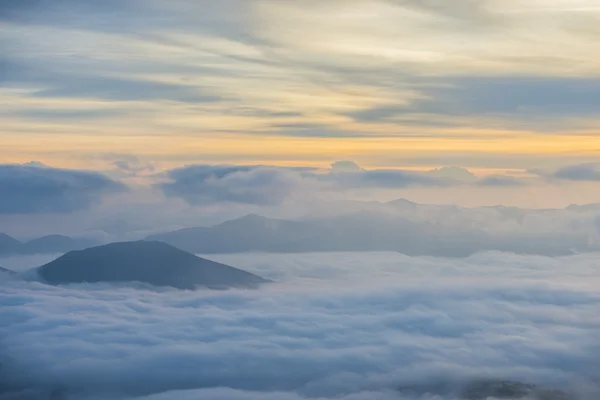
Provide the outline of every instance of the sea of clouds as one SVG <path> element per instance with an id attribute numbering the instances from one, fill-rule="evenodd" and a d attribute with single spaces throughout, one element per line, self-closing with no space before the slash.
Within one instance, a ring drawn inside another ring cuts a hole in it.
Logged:
<path id="1" fill-rule="evenodd" d="M 435 390 L 443 384 L 465 382 L 480 378 L 513 379 L 576 392 L 585 400 L 598 399 L 600 340 L 600 254 L 593 253 L 554 258 L 493 253 L 478 254 L 464 259 L 410 257 L 394 253 L 325 253 L 317 254 L 258 254 L 212 255 L 208 257 L 277 281 L 258 290 L 182 291 L 138 285 L 83 284 L 55 287 L 31 280 L 3 275 L 0 282 L 0 389 L 10 387 L 14 394 L 0 394 L 0 399 L 22 399 L 259 400 L 340 399 L 344 400 L 453 399 L 453 395 Z M 42 259 L 13 259 L 5 266 L 23 270 Z M 396 389 L 408 386 L 420 389 L 404 395 Z M 16 398 L 14 387 L 22 392 Z"/>

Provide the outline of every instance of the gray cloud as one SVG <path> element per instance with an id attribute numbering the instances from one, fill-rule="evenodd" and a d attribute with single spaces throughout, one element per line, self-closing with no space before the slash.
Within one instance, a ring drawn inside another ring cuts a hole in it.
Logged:
<path id="1" fill-rule="evenodd" d="M 120 116 L 128 113 L 124 110 L 120 109 L 88 109 L 84 110 L 68 109 L 29 109 L 31 110 L 16 111 L 4 111 L 0 114 L 7 116 L 15 116 L 31 120 L 43 120 L 47 121 L 52 120 L 95 120 L 110 117 Z"/>
<path id="2" fill-rule="evenodd" d="M 345 188 L 402 188 L 414 185 L 431 186 L 444 186 L 453 185 L 454 181 L 447 179 L 431 177 L 421 173 L 398 170 L 387 170 L 382 169 L 378 170 L 364 170 L 360 172 L 338 172 L 317 177 L 322 180 L 328 181 Z"/>
<path id="3" fill-rule="evenodd" d="M 41 3 L 40 0 L 3 0 L 0 4 L 0 21 L 9 21 L 18 20 L 23 14 L 29 12 L 27 11 L 34 10 Z"/>
<path id="4" fill-rule="evenodd" d="M 228 114 L 232 115 L 247 116 L 251 116 L 265 118 L 273 118 L 296 117 L 301 117 L 304 115 L 302 113 L 294 111 L 276 111 L 268 109 L 262 108 L 243 106 L 238 107 L 233 107 L 223 111 Z"/>
<path id="5" fill-rule="evenodd" d="M 496 76 L 498 77 L 470 77 L 437 79 L 433 81 L 429 88 L 425 87 L 420 88 L 424 97 L 407 104 L 378 106 L 346 114 L 359 121 L 367 122 L 402 121 L 403 117 L 415 114 L 426 114 L 423 120 L 427 120 L 433 114 L 440 116 L 509 116 L 526 118 L 531 117 L 545 117 L 549 118 L 571 116 L 592 115 L 600 112 L 600 83 L 595 79 L 576 78 L 508 77 Z M 546 126 L 544 120 L 528 121 L 532 125 Z"/>
<path id="6" fill-rule="evenodd" d="M 0 214 L 57 213 L 67 213 L 88 208 L 93 204 L 99 201 L 104 194 L 119 192 L 126 189 L 123 185 L 100 174 L 93 172 L 75 170 L 59 169 L 30 164 L 26 165 L 9 165 L 5 164 L 0 166 Z"/>
<path id="7" fill-rule="evenodd" d="M 559 179 L 575 181 L 600 181 L 600 164 L 596 163 L 587 163 L 585 164 L 573 165 L 560 168 L 551 175 L 551 177 Z"/>
<path id="8" fill-rule="evenodd" d="M 482 254 L 463 260 L 415 258 L 389 253 L 344 255 L 328 253 L 299 255 L 244 255 L 216 257 L 221 261 L 276 279 L 280 282 L 260 291 L 194 292 L 164 290 L 156 291 L 144 286 L 76 285 L 57 287 L 12 278 L 1 282 L 0 317 L 4 322 L 2 340 L 3 384 L 30 389 L 32 394 L 59 388 L 70 399 L 121 399 L 133 397 L 155 399 L 307 399 L 382 400 L 405 399 L 394 390 L 401 386 L 419 384 L 433 389 L 436 383 L 486 377 L 513 379 L 576 391 L 598 377 L 597 316 L 600 298 L 592 288 L 597 279 L 594 255 L 563 258 L 527 257 L 504 254 Z M 411 398 L 423 400 L 433 398 L 425 395 Z M 598 398 L 592 394 L 583 400 Z"/>
<path id="9" fill-rule="evenodd" d="M 477 179 L 475 175 L 465 168 L 453 166 L 444 166 L 446 167 L 436 168 L 426 172 L 427 175 L 432 177 L 439 178 L 452 179 L 460 181 L 471 182 Z"/>
<path id="10" fill-rule="evenodd" d="M 337 161 L 331 164 L 331 171 L 332 173 L 343 172 L 359 172 L 363 170 L 360 166 L 353 161 L 345 160 L 341 160 L 343 161 Z"/>
<path id="11" fill-rule="evenodd" d="M 190 204 L 215 204 L 221 202 L 261 205 L 277 205 L 297 193 L 320 191 L 324 193 L 331 191 L 362 189 L 398 189 L 416 186 L 429 187 L 444 187 L 465 185 L 488 186 L 511 186 L 526 185 L 525 181 L 513 177 L 496 175 L 479 179 L 467 169 L 456 167 L 444 167 L 423 172 L 391 169 L 364 169 L 352 161 L 337 161 L 331 165 L 331 169 L 326 172 L 320 172 L 310 168 L 292 168 L 268 166 L 224 165 L 192 165 L 172 170 L 167 173 L 168 182 L 157 185 L 168 197 L 180 197 Z"/>
<path id="12" fill-rule="evenodd" d="M 125 30 L 140 26 L 139 22 L 142 17 L 139 13 L 144 10 L 137 5 L 135 0 L 107 0 L 100 2 L 87 2 L 83 3 L 76 0 L 3 0 L 0 4 L 0 20 L 11 23 L 48 26 L 71 27 L 92 30 L 111 31 L 118 30 Z M 156 14 L 151 9 L 146 9 L 147 22 L 152 21 L 157 22 Z M 120 25 L 121 19 L 130 18 L 130 24 Z M 112 19 L 107 18 L 112 16 Z"/>
<path id="13" fill-rule="evenodd" d="M 113 78 L 97 76 L 93 77 L 59 77 L 48 82 L 51 87 L 35 92 L 34 97 L 66 97 L 99 98 L 109 100 L 119 100 L 123 101 L 134 100 L 171 100 L 183 102 L 198 103 L 215 102 L 223 100 L 223 97 L 207 94 L 203 94 L 200 88 L 191 86 L 130 79 Z"/>
<path id="14" fill-rule="evenodd" d="M 341 130 L 325 124 L 309 123 L 291 122 L 289 123 L 278 123 L 270 125 L 278 135 L 304 137 L 314 137 L 318 138 L 323 137 L 337 137 L 341 138 L 348 137 L 359 137 L 368 136 L 368 134 L 364 132 L 360 132 Z"/>
<path id="15" fill-rule="evenodd" d="M 114 76 L 102 66 L 83 63 L 79 65 L 77 61 L 66 59 L 62 63 L 51 60 L 45 63 L 36 57 L 32 57 L 17 61 L 12 57 L 4 56 L 0 58 L 0 81 L 9 86 L 19 86 L 30 88 L 32 97 L 83 98 L 93 98 L 116 101 L 149 100 L 170 100 L 191 103 L 205 103 L 223 101 L 223 97 L 215 94 L 205 88 L 184 83 L 179 84 L 140 79 L 133 74 L 129 77 L 118 77 Z M 103 113 L 126 113 L 122 110 L 104 110 L 71 111 L 51 110 L 25 110 L 21 112 L 27 117 L 48 118 L 63 118 L 76 117 L 82 113 L 101 117 Z"/>
<path id="16" fill-rule="evenodd" d="M 301 178 L 297 173 L 281 168 L 258 166 L 195 165 L 168 171 L 168 177 L 172 181 L 158 185 L 166 196 L 182 198 L 190 204 L 210 204 L 224 202 L 264 205 L 280 204 L 285 198 L 291 194 L 297 181 Z"/>
<path id="17" fill-rule="evenodd" d="M 348 169 L 340 170 L 338 163 L 334 163 L 329 173 L 319 173 L 309 168 L 292 168 L 264 166 L 194 165 L 172 170 L 167 173 L 169 181 L 158 185 L 166 196 L 183 198 L 188 204 L 215 204 L 221 202 L 261 205 L 278 205 L 295 193 L 319 190 L 326 192 L 331 190 L 350 189 L 367 189 L 372 188 L 391 189 L 412 186 L 447 186 L 461 183 L 460 181 L 447 177 L 430 176 L 426 173 L 397 170 L 365 170 L 360 168 L 354 171 Z"/>
<path id="18" fill-rule="evenodd" d="M 480 179 L 476 184 L 480 186 L 497 187 L 502 187 L 521 186 L 525 184 L 522 180 L 510 176 L 498 175 L 493 175 Z"/>
<path id="19" fill-rule="evenodd" d="M 155 171 L 155 166 L 151 163 L 140 160 L 138 157 L 131 155 L 115 155 L 117 159 L 112 162 L 112 165 L 120 172 L 126 175 L 131 176 L 135 176 L 144 173 L 151 173 Z"/>
<path id="20" fill-rule="evenodd" d="M 488 29 L 490 26 L 490 22 L 497 20 L 499 16 L 495 16 L 486 9 L 489 1 L 483 0 L 456 0 L 452 1 L 436 0 L 386 0 L 391 3 L 400 7 L 406 7 L 418 10 L 438 16 L 461 21 L 474 23 L 478 25 L 488 24 Z"/>

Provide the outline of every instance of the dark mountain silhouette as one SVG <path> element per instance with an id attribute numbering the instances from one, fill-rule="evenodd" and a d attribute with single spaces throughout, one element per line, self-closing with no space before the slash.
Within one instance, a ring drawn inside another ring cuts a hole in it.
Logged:
<path id="1" fill-rule="evenodd" d="M 51 235 L 45 236 L 25 242 L 21 242 L 5 234 L 0 233 L 0 256 L 14 255 L 35 254 L 65 253 L 69 251 L 78 250 L 98 244 L 97 242 L 89 239 L 77 239 L 61 235 Z"/>
<path id="2" fill-rule="evenodd" d="M 91 282 L 127 282 L 136 281 L 148 283 L 157 286 L 169 286 L 182 289 L 193 289 L 198 286 L 214 288 L 239 287 L 252 287 L 269 281 L 245 271 L 222 264 L 201 258 L 165 243 L 153 241 L 139 241 L 135 242 L 118 242 L 77 251 L 72 251 L 41 267 L 37 271 L 46 282 L 53 284 Z"/>
<path id="3" fill-rule="evenodd" d="M 231 253 L 251 251 L 280 252 L 353 251 L 394 251 L 413 256 L 424 255 L 462 257 L 481 251 L 498 250 L 526 254 L 559 255 L 572 254 L 574 250 L 589 251 L 594 249 L 585 235 L 548 233 L 536 236 L 514 233 L 507 235 L 489 233 L 473 223 L 456 224 L 436 218 L 434 206 L 423 206 L 429 219 L 421 220 L 413 216 L 418 212 L 423 212 L 419 205 L 405 201 L 396 201 L 385 206 L 411 209 L 404 214 L 398 214 L 374 211 L 359 211 L 339 216 L 296 221 L 267 218 L 255 215 L 250 215 L 211 227 L 188 228 L 172 232 L 149 236 L 147 240 L 159 240 L 193 253 Z M 520 219 L 519 215 L 509 209 L 493 210 L 501 219 Z"/>

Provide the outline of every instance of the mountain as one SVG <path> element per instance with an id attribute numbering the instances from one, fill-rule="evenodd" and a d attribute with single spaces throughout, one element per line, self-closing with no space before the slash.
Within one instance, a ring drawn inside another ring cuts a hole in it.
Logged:
<path id="1" fill-rule="evenodd" d="M 9 252 L 10 250 L 15 248 L 22 244 L 21 243 L 21 242 L 4 233 L 0 233 L 0 254 L 4 252 Z"/>
<path id="2" fill-rule="evenodd" d="M 57 253 L 63 253 L 74 250 L 78 250 L 95 245 L 94 241 L 87 239 L 76 239 L 61 235 L 50 235 L 38 238 L 22 244 L 20 252 L 26 254 Z"/>
<path id="3" fill-rule="evenodd" d="M 411 255 L 419 255 L 432 254 L 454 256 L 468 255 L 477 249 L 477 243 L 486 237 L 485 233 L 466 231 L 454 236 L 447 234 L 445 241 L 439 239 L 444 230 L 442 227 L 418 224 L 401 217 L 391 218 L 387 215 L 365 211 L 361 211 L 344 216 L 311 220 L 295 221 L 271 219 L 254 215 L 250 215 L 209 228 L 191 228 L 164 234 L 150 236 L 147 240 L 159 240 L 193 253 L 230 253 L 252 251 L 279 252 L 348 251 L 397 251 Z"/>
<path id="4" fill-rule="evenodd" d="M 199 286 L 214 288 L 237 287 L 252 287 L 269 281 L 245 271 L 198 257 L 165 243 L 153 241 L 138 241 L 136 242 L 118 242 L 77 251 L 72 251 L 37 269 L 38 274 L 48 283 L 53 284 L 92 282 L 129 282 L 136 281 L 148 283 L 157 286 L 169 286 L 181 289 L 193 289 Z"/>
<path id="5" fill-rule="evenodd" d="M 98 244 L 94 240 L 80 238 L 78 239 L 60 235 L 51 235 L 45 236 L 25 242 L 21 242 L 5 234 L 0 233 L 0 256 L 5 255 L 41 254 L 60 253 L 65 253 L 69 251 L 82 249 Z"/>
<path id="6" fill-rule="evenodd" d="M 0 267 L 0 273 L 2 273 L 10 275 L 16 275 L 16 272 L 2 267 Z"/>
<path id="7" fill-rule="evenodd" d="M 380 204 L 378 209 L 371 203 L 367 209 L 336 216 L 297 220 L 272 219 L 252 214 L 211 227 L 188 228 L 172 232 L 148 236 L 147 240 L 159 240 L 193 253 L 232 253 L 253 251 L 276 252 L 355 251 L 394 251 L 413 256 L 423 255 L 461 257 L 484 251 L 498 251 L 553 256 L 600 250 L 600 243 L 589 239 L 598 232 L 554 230 L 532 232 L 527 229 L 536 229 L 540 224 L 528 222 L 527 218 L 534 222 L 541 217 L 531 211 L 508 207 L 486 207 L 466 209 L 451 205 L 446 206 L 422 205 L 403 200 L 398 200 Z"/>

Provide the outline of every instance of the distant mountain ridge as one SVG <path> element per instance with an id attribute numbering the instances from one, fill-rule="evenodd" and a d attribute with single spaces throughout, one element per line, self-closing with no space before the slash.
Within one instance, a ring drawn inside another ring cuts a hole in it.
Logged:
<path id="1" fill-rule="evenodd" d="M 0 273 L 2 273 L 10 275 L 15 275 L 18 274 L 14 271 L 1 267 L 0 268 Z"/>
<path id="2" fill-rule="evenodd" d="M 252 214 L 208 227 L 193 227 L 147 236 L 147 240 L 163 241 L 184 250 L 194 253 L 235 253 L 253 251 L 271 252 L 354 251 L 394 251 L 410 255 L 451 256 L 460 257 L 483 251 L 499 251 L 550 256 L 567 255 L 582 252 L 600 251 L 600 204 L 570 205 L 561 209 L 531 209 L 499 205 L 467 208 L 449 204 L 445 205 L 422 204 L 402 198 L 386 202 L 372 201 L 353 201 L 335 202 L 300 219 L 292 220 L 270 218 Z M 0 256 L 59 253 L 82 249 L 100 244 L 94 240 L 72 238 L 60 235 L 50 235 L 23 243 L 5 234 L 0 233 Z"/>
<path id="3" fill-rule="evenodd" d="M 21 245 L 22 243 L 16 239 L 4 233 L 0 233 L 0 254 L 6 252 L 10 251 L 15 248 Z"/>
<path id="4" fill-rule="evenodd" d="M 90 239 L 74 238 L 62 235 L 49 235 L 34 239 L 26 242 L 22 242 L 4 233 L 0 233 L 0 256 L 37 254 L 64 253 L 74 250 L 78 250 L 98 244 L 96 241 Z"/>
<path id="5" fill-rule="evenodd" d="M 349 208 L 337 215 L 297 220 L 273 219 L 252 214 L 210 227 L 188 228 L 176 231 L 148 236 L 147 240 L 162 241 L 192 253 L 233 253 L 253 251 L 266 252 L 369 251 L 394 251 L 413 256 L 425 255 L 462 257 L 483 251 L 499 251 L 552 256 L 572 254 L 578 252 L 600 251 L 600 241 L 591 240 L 591 236 L 599 236 L 593 225 L 593 232 L 536 231 L 538 224 L 536 219 L 553 212 L 579 213 L 583 210 L 594 210 L 594 207 L 570 207 L 564 210 L 533 210 L 502 206 L 464 208 L 453 205 L 423 205 L 403 199 L 398 199 L 385 203 L 373 202 L 351 203 Z M 485 222 L 493 220 L 499 229 L 488 229 Z M 520 228 L 529 220 L 528 228 Z"/>
<path id="6" fill-rule="evenodd" d="M 218 289 L 233 287 L 253 287 L 269 281 L 253 274 L 233 267 L 201 258 L 162 242 L 144 241 L 118 242 L 70 252 L 36 269 L 40 277 L 50 284 L 113 282 L 143 282 L 158 286 L 167 286 L 183 289 L 194 289 L 199 286 Z"/>

